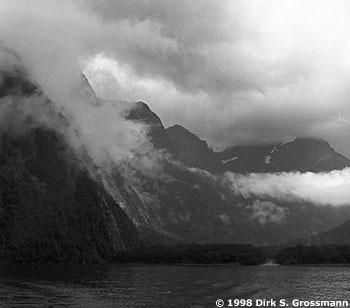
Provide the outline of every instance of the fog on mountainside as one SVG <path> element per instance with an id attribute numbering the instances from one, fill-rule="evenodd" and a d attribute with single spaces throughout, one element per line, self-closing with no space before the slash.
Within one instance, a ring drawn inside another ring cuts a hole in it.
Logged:
<path id="1" fill-rule="evenodd" d="M 313 58 L 308 47 L 295 58 L 293 50 L 287 53 L 288 39 L 279 50 L 272 44 L 279 34 L 275 33 L 258 18 L 250 26 L 237 17 L 231 25 L 231 3 L 217 5 L 225 16 L 219 24 L 211 3 L 205 2 L 199 11 L 210 15 L 196 14 L 197 4 L 184 6 L 192 13 L 170 18 L 171 5 L 164 4 L 159 12 L 120 6 L 120 13 L 99 11 L 88 1 L 73 3 L 66 1 L 50 3 L 38 0 L 40 7 L 17 1 L 2 5 L 0 24 L 0 258 L 17 262 L 100 262 L 113 259 L 113 255 L 142 244 L 207 243 L 239 243 L 259 245 L 278 244 L 324 232 L 350 219 L 350 160 L 336 150 L 341 145 L 347 155 L 350 151 L 342 143 L 347 137 L 348 75 L 343 68 L 347 59 L 333 51 L 331 59 L 340 59 L 331 66 L 322 52 Z M 210 16 L 211 26 L 182 27 L 195 21 L 190 14 L 194 14 L 206 25 L 202 18 Z M 237 6 L 237 13 L 249 11 L 243 2 Z M 322 40 L 316 36 L 315 46 L 322 50 Z M 210 145 L 225 146 L 224 150 L 213 150 Z M 235 30 L 231 34 L 221 30 L 232 26 Z M 329 137 L 336 142 L 337 147 L 323 139 Z M 124 17 L 123 9 L 132 14 L 133 18 Z M 292 140 L 282 141 L 289 135 L 297 135 Z M 110 97 L 99 98 L 99 92 Z M 298 37 L 307 41 L 308 35 Z M 307 35 L 315 31 L 308 28 Z"/>
<path id="2" fill-rule="evenodd" d="M 65 107 L 48 98 L 41 87 L 29 78 L 23 67 L 19 66 L 2 72 L 1 96 L 3 121 L 2 136 L 2 209 L 7 221 L 3 226 L 2 257 L 21 261 L 38 260 L 60 262 L 71 259 L 80 262 L 93 262 L 111 258 L 111 254 L 135 245 L 140 241 L 144 243 L 160 242 L 165 243 L 191 242 L 202 243 L 218 242 L 237 243 L 250 243 L 258 245 L 282 243 L 289 240 L 333 227 L 350 217 L 350 211 L 346 205 L 349 197 L 342 189 L 342 180 L 348 169 L 334 171 L 347 166 L 348 160 L 333 150 L 327 142 L 310 139 L 299 139 L 282 145 L 268 146 L 252 154 L 256 163 L 260 165 L 254 169 L 254 165 L 245 170 L 247 160 L 236 171 L 230 162 L 235 162 L 239 166 L 240 159 L 247 159 L 254 147 L 241 148 L 236 152 L 234 147 L 220 153 L 213 152 L 204 141 L 180 126 L 165 129 L 159 117 L 145 103 L 108 102 L 97 98 L 86 80 L 82 77 L 78 93 L 80 101 L 77 106 L 86 106 L 86 110 L 80 108 L 80 114 L 74 114 L 79 109 Z M 109 130 L 105 140 L 99 140 L 94 144 L 90 134 L 95 122 L 81 125 L 94 116 L 103 118 L 105 108 L 115 108 L 116 120 L 122 122 L 115 125 L 103 123 Z M 322 202 L 312 193 L 321 187 L 323 178 L 329 180 L 333 178 L 339 195 L 337 199 Z M 131 147 L 123 142 L 129 132 L 134 133 L 140 128 L 143 138 Z M 84 253 L 83 260 L 65 253 L 67 244 Z M 275 158 L 280 172 L 285 168 L 286 172 L 269 174 L 261 167 L 275 164 Z M 308 195 L 302 194 L 303 178 L 310 183 L 310 176 L 318 180 L 308 187 Z M 89 246 L 84 244 L 91 231 L 103 237 L 105 248 L 100 247 L 101 238 L 89 239 Z M 80 207 L 88 201 L 81 194 L 80 189 L 85 196 L 87 190 L 93 201 L 87 210 Z M 56 197 L 51 193 L 63 190 L 60 186 L 62 182 L 69 183 L 70 189 Z M 22 180 L 13 186 L 9 186 L 18 171 Z M 85 211 L 97 211 L 105 225 L 97 223 L 96 215 Z M 294 165 L 284 165 L 296 153 L 300 153 L 300 157 L 294 157 Z M 107 146 L 114 137 L 117 142 L 117 149 Z M 58 146 L 63 150 L 48 152 L 44 149 Z M 83 177 L 89 184 L 81 188 L 80 182 Z M 18 170 L 12 175 L 4 170 Z M 58 225 L 53 222 L 62 220 L 66 223 Z M 74 232 L 78 235 L 71 239 L 70 232 Z M 49 173 L 43 173 L 42 169 L 53 170 Z M 108 253 L 105 247 L 115 247 Z M 66 171 L 62 175 L 56 167 Z M 28 219 L 20 219 L 25 212 Z M 308 170 L 319 173 L 301 173 Z M 47 207 L 56 209 L 47 213 Z M 80 228 L 74 231 L 73 224 Z M 227 154 L 236 156 L 232 160 Z M 44 245 L 45 249 L 35 248 Z M 80 231 L 86 235 L 78 236 Z"/>

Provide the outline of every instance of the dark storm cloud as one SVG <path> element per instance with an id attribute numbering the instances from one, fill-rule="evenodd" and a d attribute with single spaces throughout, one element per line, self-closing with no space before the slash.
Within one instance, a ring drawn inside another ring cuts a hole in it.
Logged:
<path id="1" fill-rule="evenodd" d="M 177 43 L 178 49 L 176 53 L 158 56 L 153 59 L 143 54 L 138 54 L 136 58 L 125 56 L 113 59 L 131 66 L 133 75 L 160 83 L 158 88 L 142 90 L 138 87 L 121 87 L 117 93 L 127 98 L 147 99 L 149 104 L 161 115 L 167 125 L 179 122 L 216 145 L 278 141 L 290 136 L 311 136 L 327 138 L 340 150 L 349 154 L 349 147 L 344 144 L 349 131 L 349 124 L 338 119 L 338 112 L 345 119 L 350 117 L 348 103 L 350 96 L 347 84 L 349 77 L 349 40 L 346 33 L 349 23 L 349 6 L 346 1 L 333 2 L 303 1 L 271 1 L 120 1 L 86 2 L 90 10 L 108 22 L 123 19 L 153 22 L 158 25 L 161 33 Z"/>
<path id="2" fill-rule="evenodd" d="M 74 69 L 77 62 L 88 76 L 98 94 L 107 98 L 130 100 L 144 100 L 160 115 L 166 125 L 180 123 L 217 146 L 226 146 L 231 144 L 281 141 L 290 136 L 313 136 L 326 138 L 340 151 L 350 154 L 350 149 L 346 142 L 349 131 L 350 109 L 349 105 L 350 91 L 348 86 L 350 62 L 350 41 L 347 32 L 350 27 L 350 14 L 348 1 L 285 0 L 251 1 L 188 1 L 182 0 L 94 1 L 90 0 L 70 1 L 34 1 L 1 1 L 0 35 L 3 41 L 22 52 L 21 56 L 36 69 L 34 75 L 50 88 L 51 83 L 71 84 L 74 76 L 78 74 L 78 69 Z M 48 72 L 43 65 L 35 65 L 44 60 L 51 64 Z M 62 70 L 71 72 L 64 78 L 60 78 Z M 51 65 L 58 57 L 60 65 Z M 56 74 L 58 78 L 46 78 Z"/>
<path id="3" fill-rule="evenodd" d="M 244 60 L 244 55 L 240 50 L 239 42 L 242 37 L 239 15 L 233 20 L 230 15 L 236 15 L 227 8 L 229 1 L 214 2 L 210 1 L 161 1 L 103 1 L 102 3 L 94 1 L 87 2 L 92 12 L 97 13 L 108 22 L 113 22 L 117 20 L 132 20 L 140 22 L 151 22 L 159 26 L 162 34 L 178 43 L 178 52 L 161 56 L 153 54 L 127 52 L 118 54 L 119 61 L 126 62 L 132 65 L 136 72 L 142 76 L 148 74 L 165 77 L 172 81 L 180 89 L 186 91 L 196 91 L 200 89 L 222 91 L 229 91 L 253 88 L 259 90 L 260 86 L 243 64 Z M 226 63 L 227 51 L 236 59 L 234 63 Z M 230 46 L 227 42 L 238 42 L 237 46 Z M 241 74 L 236 74 L 238 69 Z"/>
<path id="4" fill-rule="evenodd" d="M 338 149 L 350 155 L 348 143 L 350 115 L 350 40 L 347 33 L 350 26 L 348 1 L 303 1 L 299 0 L 239 1 L 94 1 L 0 0 L 0 44 L 16 51 L 33 79 L 37 81 L 70 122 L 71 126 L 68 136 L 73 144 L 82 145 L 101 168 L 107 170 L 106 164 L 112 162 L 119 164 L 127 159 L 135 168 L 155 177 L 162 173 L 160 161 L 164 158 L 162 153 L 155 152 L 146 139 L 146 127 L 125 120 L 125 105 L 110 101 L 97 105 L 86 96 L 79 97 L 80 69 L 86 73 L 99 95 L 116 100 L 144 100 L 158 113 L 167 125 L 180 123 L 217 146 L 242 143 L 273 142 L 292 136 L 313 136 L 326 138 Z M 320 174 L 305 173 L 253 174 L 244 176 L 227 173 L 224 178 L 234 194 L 245 196 L 270 197 L 282 201 L 303 200 L 322 205 L 349 205 L 349 169 Z M 251 208 L 254 218 L 261 222 L 282 222 L 287 213 L 272 203 L 257 203 Z M 0 51 L 0 66 L 8 68 L 19 59 Z M 45 125 L 53 125 L 50 118 L 42 118 L 42 107 L 40 103 L 34 111 Z M 24 115 L 33 114 L 30 104 L 32 98 L 27 98 L 21 108 Z M 8 118 L 8 109 L 0 111 L 1 119 Z M 127 178 L 139 180 L 131 173 Z"/>

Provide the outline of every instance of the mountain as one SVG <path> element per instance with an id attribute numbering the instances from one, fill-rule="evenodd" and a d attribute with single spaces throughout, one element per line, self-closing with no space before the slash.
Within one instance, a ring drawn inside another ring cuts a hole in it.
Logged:
<path id="1" fill-rule="evenodd" d="M 217 174 L 229 171 L 239 173 L 247 173 L 251 172 L 258 173 L 285 172 L 295 171 L 304 172 L 325 172 L 333 170 L 339 170 L 350 166 L 350 160 L 333 149 L 327 141 L 321 139 L 311 138 L 296 138 L 291 141 L 273 144 L 261 145 L 251 145 L 230 147 L 221 152 L 215 152 L 209 148 L 207 142 L 201 139 L 193 133 L 181 126 L 177 124 L 165 130 L 173 146 L 178 153 L 178 157 L 186 166 L 199 168 Z"/>
<path id="2" fill-rule="evenodd" d="M 225 170 L 239 173 L 254 172 L 263 172 L 266 168 L 266 163 L 268 163 L 268 159 L 270 152 L 274 149 L 275 145 L 253 146 L 237 146 L 229 148 L 222 152 L 216 154 L 218 160 L 220 160 L 224 165 Z"/>
<path id="3" fill-rule="evenodd" d="M 328 244 L 336 244 L 340 245 L 345 244 L 349 245 L 350 243 L 350 219 L 339 226 L 327 231 L 323 232 L 318 235 L 318 242 L 323 245 Z"/>
<path id="4" fill-rule="evenodd" d="M 151 219 L 151 225 L 159 224 L 158 232 L 165 234 L 177 240 L 199 242 L 203 243 L 220 241 L 261 245 L 272 243 L 282 243 L 292 239 L 297 233 L 301 236 L 326 229 L 344 221 L 345 217 L 350 217 L 350 211 L 345 207 L 335 209 L 330 206 L 319 207 L 307 202 L 282 202 L 267 198 L 260 200 L 254 196 L 247 198 L 235 195 L 221 182 L 221 177 L 218 166 L 217 153 L 213 153 L 208 147 L 206 142 L 201 140 L 195 135 L 179 125 L 165 129 L 169 138 L 178 154 L 178 158 L 185 166 L 167 162 L 164 166 L 163 176 L 156 180 L 150 177 L 139 176 L 145 184 L 135 190 L 140 191 L 151 197 L 140 203 L 149 204 L 143 209 Z M 273 215 L 274 209 L 279 209 L 288 214 L 285 220 L 277 223 L 260 223 L 258 219 L 254 219 L 256 207 L 260 205 L 263 209 L 272 206 L 272 210 L 267 209 L 262 215 Z M 269 152 L 276 146 L 266 146 Z M 164 175 L 168 176 L 171 180 L 164 180 Z M 197 167 L 197 171 L 186 167 Z"/>
<path id="5" fill-rule="evenodd" d="M 340 170 L 346 167 L 350 166 L 350 160 L 346 157 L 336 152 L 327 141 L 313 138 L 296 138 L 290 142 L 259 146 L 237 146 L 229 148 L 222 152 L 216 155 L 224 164 L 225 170 L 241 173 L 252 172 L 282 172 L 297 171 L 304 172 L 308 171 L 315 172 L 324 172 L 334 170 Z"/>
<path id="6" fill-rule="evenodd" d="M 61 134 L 36 122 L 31 115 L 25 116 L 17 106 L 23 101 L 19 98 L 31 98 L 42 101 L 42 113 L 45 108 L 50 110 L 64 126 L 66 119 L 55 111 L 52 103 L 43 93 L 39 86 L 31 81 L 23 70 L 17 68 L 10 71 L 0 71 L 0 107 L 9 106 L 0 126 L 0 260 L 13 262 L 88 263 L 107 261 L 112 259 L 116 252 L 138 244 L 140 240 L 139 232 L 130 219 L 105 189 L 99 179 L 92 175 L 81 163 L 80 159 Z"/>
<path id="7" fill-rule="evenodd" d="M 38 87 L 32 83 L 27 75 L 24 70 L 18 67 L 16 67 L 8 71 L 0 71 L 0 98 L 18 96 L 23 96 L 32 94 L 36 91 L 39 91 Z"/>
<path id="8" fill-rule="evenodd" d="M 223 164 L 216 156 L 213 152 L 208 146 L 207 142 L 198 138 L 197 136 L 189 131 L 185 128 L 179 125 L 174 125 L 174 126 L 167 128 L 166 132 L 169 137 L 171 142 L 176 150 L 178 154 L 179 159 L 186 165 L 190 167 L 194 167 L 209 171 L 215 173 L 219 173 L 224 171 Z"/>
<path id="9" fill-rule="evenodd" d="M 350 220 L 348 220 L 336 227 L 323 232 L 310 234 L 310 235 L 297 239 L 291 242 L 291 245 L 303 244 L 304 245 L 350 245 Z"/>
<path id="10" fill-rule="evenodd" d="M 131 221 L 118 205 L 100 184 L 93 179 L 86 170 L 80 169 L 78 160 L 62 138 L 57 133 L 42 128 L 38 128 L 16 136 L 3 135 L 0 140 L 0 259 L 15 262 L 60 262 L 89 263 L 110 260 L 117 251 L 123 250 L 136 244 L 139 240 L 138 232 Z"/>
<path id="11" fill-rule="evenodd" d="M 134 121 L 140 122 L 147 125 L 148 129 L 148 137 L 154 146 L 158 149 L 162 149 L 173 155 L 175 157 L 177 157 L 177 152 L 174 147 L 168 136 L 164 127 L 159 117 L 150 109 L 148 105 L 143 102 L 137 102 L 131 104 L 127 119 Z"/>
<path id="12" fill-rule="evenodd" d="M 114 102 L 129 107 L 124 119 L 134 123 L 140 123 L 146 128 L 150 152 L 137 153 L 127 160 L 117 163 L 112 160 L 98 165 L 85 148 L 77 150 L 64 135 L 72 120 L 65 117 L 39 86 L 29 78 L 23 68 L 2 71 L 0 81 L 0 107 L 10 106 L 10 112 L 1 112 L 0 136 L 0 259 L 21 262 L 99 262 L 110 260 L 115 253 L 142 243 L 171 243 L 186 242 L 205 243 L 220 242 L 265 245 L 281 243 L 310 234 L 322 232 L 350 219 L 350 211 L 345 207 L 318 206 L 298 200 L 283 202 L 272 198 L 242 195 L 232 190 L 225 180 L 224 171 L 258 172 L 298 170 L 302 172 L 308 170 L 321 171 L 339 168 L 348 164 L 349 160 L 334 151 L 327 142 L 321 140 L 300 138 L 284 144 L 250 147 L 233 147 L 221 153 L 214 153 L 203 140 L 179 125 L 165 129 L 160 118 L 143 102 L 132 103 Z M 77 95 L 95 108 L 99 108 L 106 102 L 96 96 L 83 75 L 81 86 L 77 90 Z M 50 121 L 41 121 L 43 111 Z M 27 103 L 24 109 L 19 108 L 23 102 Z"/>

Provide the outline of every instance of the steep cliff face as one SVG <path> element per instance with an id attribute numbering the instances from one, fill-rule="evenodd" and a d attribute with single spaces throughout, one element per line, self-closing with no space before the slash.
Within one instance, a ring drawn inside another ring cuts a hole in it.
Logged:
<path id="1" fill-rule="evenodd" d="M 0 258 L 12 262 L 62 262 L 85 263 L 98 262 L 111 259 L 116 252 L 137 244 L 139 239 L 138 232 L 128 217 L 102 186 L 91 178 L 86 170 L 82 170 L 78 160 L 61 137 L 56 133 L 46 129 L 38 128 L 16 136 L 3 134 L 0 140 Z"/>

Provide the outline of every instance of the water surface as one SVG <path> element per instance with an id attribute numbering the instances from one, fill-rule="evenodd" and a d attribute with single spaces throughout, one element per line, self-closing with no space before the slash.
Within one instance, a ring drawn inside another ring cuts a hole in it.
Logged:
<path id="1" fill-rule="evenodd" d="M 277 299 L 284 298 L 289 302 L 293 299 L 310 300 L 350 300 L 350 267 L 282 267 L 211 265 L 175 265 L 171 266 L 163 265 L 12 265 L 2 264 L 0 268 L 0 307 L 99 307 L 121 307 L 125 308 L 150 307 L 174 307 L 178 308 L 193 307 L 215 307 L 215 301 L 219 298 L 225 300 L 237 298 L 264 299 Z"/>

